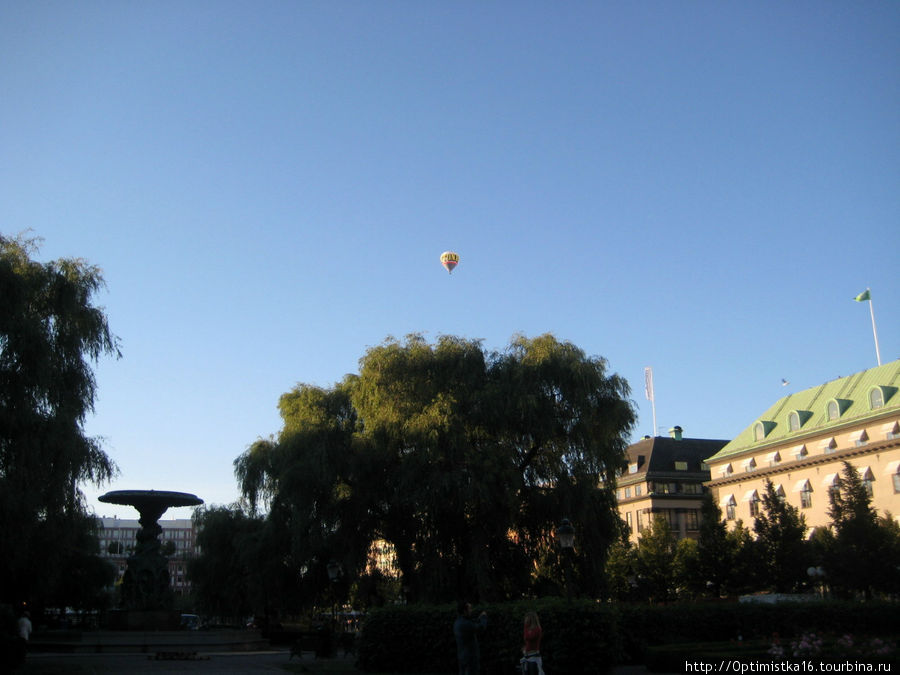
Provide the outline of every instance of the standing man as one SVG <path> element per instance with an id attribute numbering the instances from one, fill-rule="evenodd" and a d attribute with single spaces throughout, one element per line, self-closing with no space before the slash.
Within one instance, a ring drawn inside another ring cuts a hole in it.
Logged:
<path id="1" fill-rule="evenodd" d="M 454 635 L 456 640 L 459 669 L 459 675 L 480 675 L 480 651 L 477 634 L 485 630 L 487 623 L 487 616 L 485 612 L 481 612 L 477 621 L 471 619 L 472 609 L 470 602 L 461 601 L 458 605 L 458 615 L 453 626 Z"/>
<path id="2" fill-rule="evenodd" d="M 17 636 L 18 638 L 14 647 L 13 662 L 14 665 L 21 665 L 25 660 L 28 649 L 28 643 L 33 629 L 30 619 L 30 615 L 27 610 L 23 610 L 20 614 L 17 623 Z"/>

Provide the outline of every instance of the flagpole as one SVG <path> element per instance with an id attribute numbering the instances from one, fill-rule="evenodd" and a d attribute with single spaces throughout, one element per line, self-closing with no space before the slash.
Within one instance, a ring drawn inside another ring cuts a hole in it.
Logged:
<path id="1" fill-rule="evenodd" d="M 657 422 L 655 404 L 655 396 L 653 386 L 653 382 L 652 367 L 645 367 L 644 371 L 645 373 L 645 394 L 647 399 L 651 402 L 653 421 L 653 432 L 650 437 L 656 437 L 657 433 Z"/>
<path id="2" fill-rule="evenodd" d="M 871 296 L 868 299 L 872 324 L 878 366 L 881 366 L 881 360 L 875 320 L 873 306 Z"/>
<path id="3" fill-rule="evenodd" d="M 878 366 L 881 366 L 881 360 L 877 334 L 877 330 L 875 321 L 874 312 L 870 289 L 868 287 L 866 290 L 855 297 L 854 299 L 858 302 L 868 301 L 869 305 L 876 351 L 876 355 Z"/>

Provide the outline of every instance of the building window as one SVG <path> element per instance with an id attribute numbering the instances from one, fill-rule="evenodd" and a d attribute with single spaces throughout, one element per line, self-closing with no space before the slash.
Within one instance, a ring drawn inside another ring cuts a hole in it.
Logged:
<path id="1" fill-rule="evenodd" d="M 627 511 L 626 516 L 626 524 L 628 528 L 629 533 L 633 532 L 632 521 L 632 513 Z"/>
<path id="2" fill-rule="evenodd" d="M 793 432 L 800 430 L 800 419 L 799 415 L 795 410 L 789 414 L 788 419 L 788 423 L 789 431 Z"/>
<path id="3" fill-rule="evenodd" d="M 631 488 L 627 486 L 624 490 L 624 496 L 626 499 L 631 498 Z"/>
<path id="4" fill-rule="evenodd" d="M 894 422 L 893 424 L 889 424 L 885 425 L 885 435 L 886 439 L 893 439 L 900 438 L 900 423 Z"/>
<path id="5" fill-rule="evenodd" d="M 725 502 L 725 516 L 727 520 L 734 520 L 736 515 L 736 502 L 732 494 Z"/>
<path id="6" fill-rule="evenodd" d="M 644 527 L 644 512 L 641 510 L 637 510 L 637 528 L 639 533 L 643 531 Z"/>
<path id="7" fill-rule="evenodd" d="M 754 426 L 754 440 L 758 441 L 765 438 L 765 430 L 764 426 L 761 422 L 757 422 Z"/>
<path id="8" fill-rule="evenodd" d="M 838 403 L 834 400 L 830 400 L 827 405 L 827 419 L 830 421 L 838 419 L 840 416 L 840 409 Z"/>
<path id="9" fill-rule="evenodd" d="M 683 483 L 681 487 L 684 494 L 702 494 L 702 488 L 701 484 L 697 483 Z"/>
<path id="10" fill-rule="evenodd" d="M 882 408 L 884 405 L 884 396 L 882 391 L 880 387 L 876 387 L 871 390 L 869 394 L 869 398 L 870 408 L 874 410 L 875 409 Z"/>
<path id="11" fill-rule="evenodd" d="M 750 516 L 753 517 L 759 517 L 759 507 L 760 501 L 758 496 L 754 491 L 754 493 L 750 500 L 749 504 Z"/>
<path id="12" fill-rule="evenodd" d="M 874 476 L 870 468 L 866 467 L 863 471 L 860 472 L 863 486 L 869 498 L 873 498 Z"/>
<path id="13" fill-rule="evenodd" d="M 757 467 L 757 463 L 755 458 L 750 458 L 745 464 L 745 471 L 750 472 L 754 471 Z"/>
<path id="14" fill-rule="evenodd" d="M 767 457 L 768 464 L 771 468 L 771 466 L 775 466 L 782 461 L 781 460 L 780 453 L 776 451 L 777 452 L 770 453 Z"/>
<path id="15" fill-rule="evenodd" d="M 894 493 L 900 493 L 900 472 L 892 474 L 892 480 Z"/>
<path id="16" fill-rule="evenodd" d="M 686 529 L 691 531 L 695 531 L 699 529 L 699 518 L 697 510 L 687 510 L 685 513 Z"/>
<path id="17" fill-rule="evenodd" d="M 636 485 L 635 486 L 635 496 L 641 496 L 642 494 L 642 487 L 640 484 Z"/>
<path id="18" fill-rule="evenodd" d="M 854 443 L 856 447 L 860 447 L 866 445 L 869 439 L 868 435 L 865 430 L 863 430 L 854 435 Z"/>
<path id="19" fill-rule="evenodd" d="M 675 470 L 680 471 L 687 471 L 688 469 L 688 462 L 684 461 L 675 461 Z"/>
<path id="20" fill-rule="evenodd" d="M 629 474 L 633 474 L 638 472 L 638 466 L 637 462 L 633 462 L 628 465 L 628 470 Z"/>
<path id="21" fill-rule="evenodd" d="M 808 481 L 803 490 L 800 492 L 801 504 L 801 508 L 807 509 L 812 507 L 812 488 Z"/>

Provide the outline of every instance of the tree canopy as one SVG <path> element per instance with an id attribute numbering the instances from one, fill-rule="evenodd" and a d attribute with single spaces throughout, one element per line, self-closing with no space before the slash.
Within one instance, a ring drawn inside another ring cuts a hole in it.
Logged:
<path id="1" fill-rule="evenodd" d="M 816 538 L 817 549 L 825 569 L 826 578 L 836 594 L 850 596 L 859 593 L 868 598 L 878 591 L 896 593 L 900 590 L 897 571 L 900 560 L 900 529 L 889 513 L 880 518 L 872 505 L 872 498 L 857 468 L 845 461 L 834 490 L 829 493 L 830 506 L 828 513 L 832 520 L 832 530 L 819 532 Z"/>
<path id="2" fill-rule="evenodd" d="M 618 537 L 620 526 L 611 489 L 597 489 L 601 478 L 613 486 L 635 417 L 626 380 L 607 372 L 606 362 L 552 336 L 515 337 L 503 352 L 487 352 L 479 341 L 443 335 L 432 345 L 418 334 L 401 341 L 390 339 L 363 354 L 359 372 L 328 389 L 301 384 L 278 401 L 284 426 L 276 438 L 257 441 L 234 462 L 243 497 L 255 508 L 261 506 L 289 533 L 291 564 L 319 577 L 329 562 L 336 561 L 351 579 L 366 568 L 370 543 L 381 538 L 393 545 L 407 595 L 430 600 L 448 600 L 460 595 L 485 599 L 521 596 L 541 577 L 558 580 L 561 563 L 552 533 L 563 517 L 570 517 L 578 532 L 575 572 L 583 592 L 596 592 L 609 544 Z"/>
<path id="3" fill-rule="evenodd" d="M 83 535 L 90 530 L 79 485 L 87 481 L 98 484 L 112 477 L 117 469 L 97 439 L 86 436 L 83 425 L 95 402 L 96 386 L 92 366 L 102 355 L 119 355 L 117 339 L 111 334 L 103 309 L 93 305 L 93 295 L 104 286 L 100 269 L 80 259 L 64 259 L 43 263 L 31 259 L 37 248 L 36 239 L 0 237 L 0 528 L 8 545 L 1 562 L 0 591 L 3 601 L 40 601 L 59 595 L 58 589 L 66 583 L 66 572 L 96 540 L 86 540 Z"/>
<path id="4" fill-rule="evenodd" d="M 766 488 L 762 498 L 763 507 L 754 520 L 754 529 L 761 563 L 764 567 L 763 576 L 768 579 L 775 592 L 792 592 L 798 589 L 808 580 L 806 572 L 809 561 L 805 546 L 805 536 L 807 528 L 804 516 L 777 493 L 771 480 L 766 480 Z"/>

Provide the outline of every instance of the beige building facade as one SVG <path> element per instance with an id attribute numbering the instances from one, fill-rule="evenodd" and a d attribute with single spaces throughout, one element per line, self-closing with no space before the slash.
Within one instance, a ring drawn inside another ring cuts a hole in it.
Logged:
<path id="1" fill-rule="evenodd" d="M 778 495 L 800 510 L 809 528 L 829 525 L 830 494 L 847 461 L 857 469 L 879 515 L 889 513 L 897 519 L 900 515 L 900 361 L 893 362 L 786 396 L 776 402 L 738 436 L 706 460 L 710 470 L 709 487 L 729 526 L 733 527 L 740 519 L 749 528 L 759 511 L 767 480 L 772 482 Z"/>

